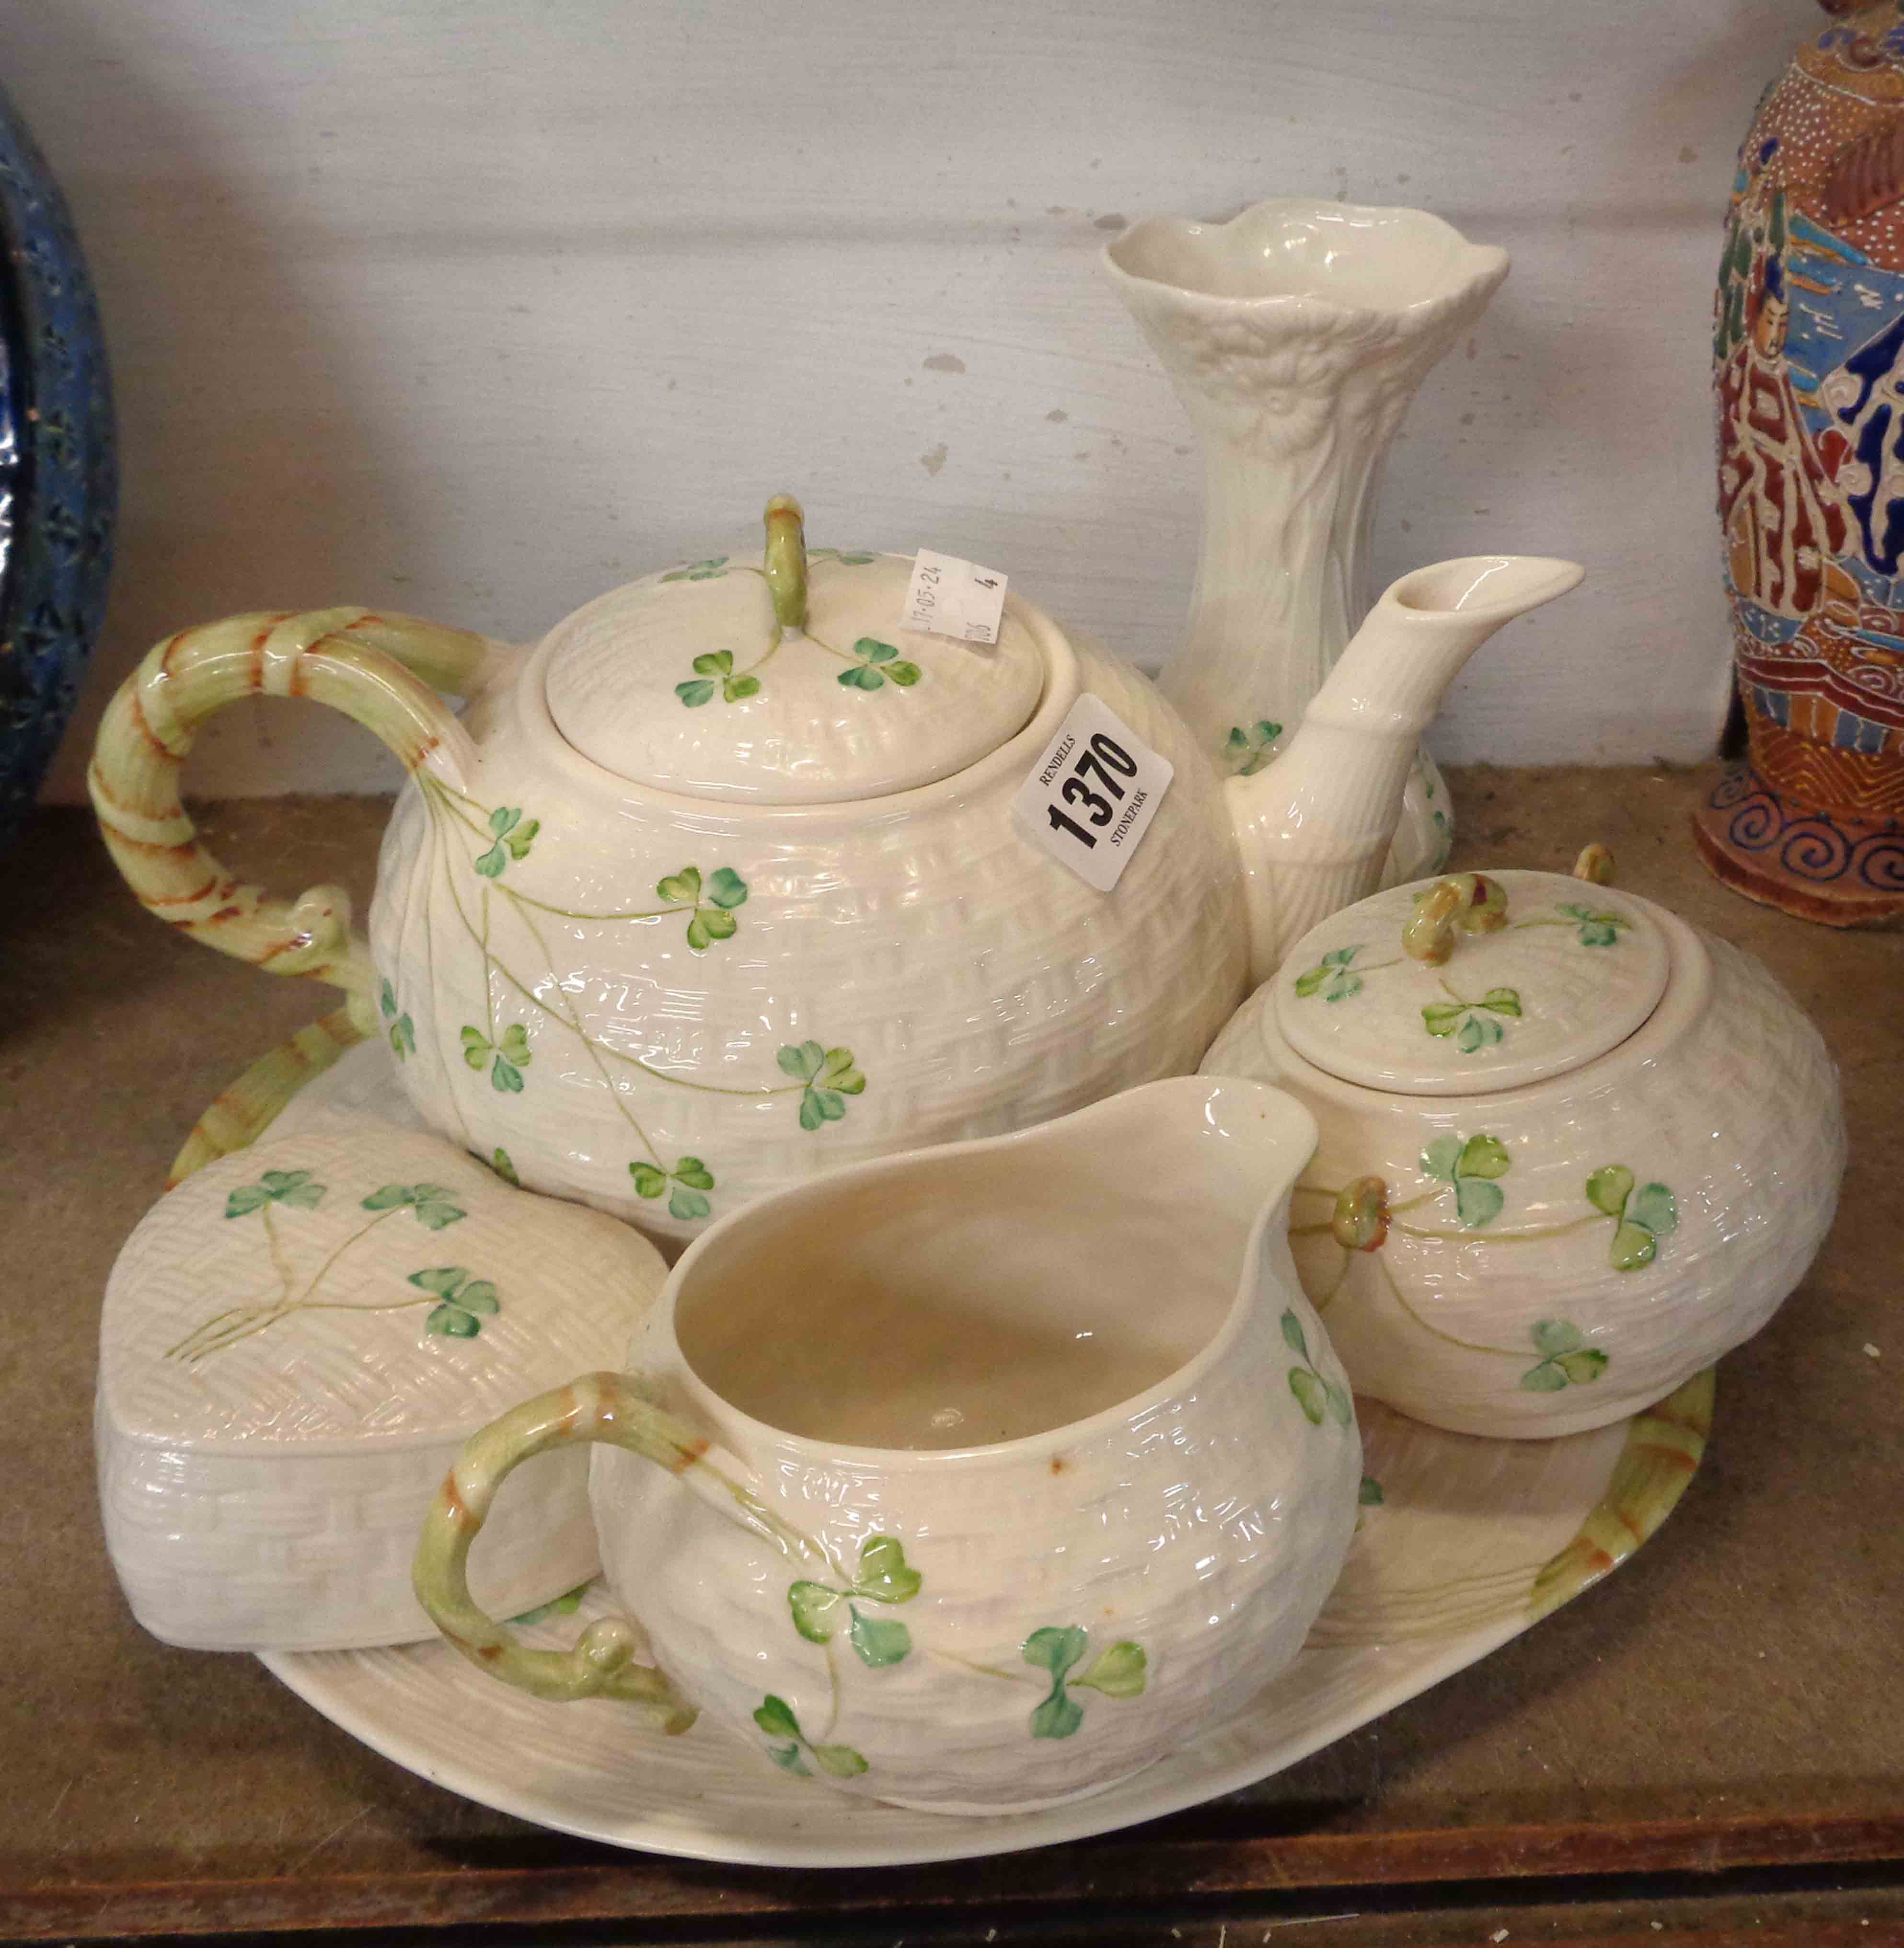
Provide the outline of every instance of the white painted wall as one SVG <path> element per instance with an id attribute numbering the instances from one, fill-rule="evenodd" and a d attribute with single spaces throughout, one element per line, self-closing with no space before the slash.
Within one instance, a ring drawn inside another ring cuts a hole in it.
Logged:
<path id="1" fill-rule="evenodd" d="M 65 183 L 91 252 L 117 364 L 126 488 L 110 629 L 51 789 L 75 799 L 98 708 L 147 644 L 170 628 L 240 609 L 361 600 L 525 639 L 613 582 L 748 532 L 767 492 L 798 491 L 817 538 L 905 550 L 924 543 L 1005 568 L 1021 589 L 1153 666 L 1174 643 L 1193 562 L 1200 472 L 1179 407 L 1093 261 L 1121 218 L 1160 209 L 1220 216 L 1267 194 L 1419 203 L 1513 254 L 1515 269 L 1471 344 L 1430 377 L 1393 458 L 1379 523 L 1377 572 L 1480 549 L 1577 554 L 1589 582 L 1477 659 L 1434 740 L 1450 759 L 1632 761 L 1707 753 L 1723 709 L 1727 653 L 1714 532 L 1707 375 L 1709 295 L 1733 154 L 1758 92 L 1816 14 L 1800 0 L 941 0 L 934 7 L 750 0 L 0 0 L 0 72 Z M 393 774 L 368 736 L 307 706 L 234 709 L 203 738 L 189 781 L 202 794 L 381 788 Z"/>

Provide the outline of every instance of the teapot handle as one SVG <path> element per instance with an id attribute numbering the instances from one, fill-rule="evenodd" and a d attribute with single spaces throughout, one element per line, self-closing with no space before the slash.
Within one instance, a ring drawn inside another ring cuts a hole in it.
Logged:
<path id="1" fill-rule="evenodd" d="M 245 614 L 188 630 L 157 644 L 114 696 L 101 724 L 88 779 L 93 805 L 113 861 L 148 910 L 209 945 L 275 973 L 309 976 L 346 990 L 353 1021 L 367 1033 L 374 1028 L 374 972 L 364 938 L 352 929 L 349 895 L 336 885 L 314 886 L 288 903 L 229 873 L 199 839 L 179 796 L 179 776 L 201 723 L 223 704 L 253 693 L 311 697 L 337 708 L 377 735 L 412 774 L 423 767 L 459 785 L 475 764 L 472 740 L 436 693 L 473 694 L 496 647 L 482 637 L 417 619 L 346 607 L 298 613 Z"/>
<path id="2" fill-rule="evenodd" d="M 711 1445 L 690 1426 L 637 1396 L 621 1375 L 597 1372 L 522 1404 L 470 1438 L 453 1464 L 426 1518 L 412 1567 L 414 1594 L 448 1642 L 480 1670 L 545 1700 L 564 1702 L 598 1695 L 653 1707 L 663 1714 L 663 1729 L 676 1733 L 690 1727 L 697 1714 L 662 1671 L 633 1662 L 632 1626 L 617 1616 L 596 1619 L 566 1652 L 544 1651 L 523 1646 L 473 1601 L 466 1578 L 468 1553 L 504 1478 L 523 1461 L 554 1448 L 578 1443 L 608 1442 L 651 1460 L 677 1476 L 693 1471 Z"/>

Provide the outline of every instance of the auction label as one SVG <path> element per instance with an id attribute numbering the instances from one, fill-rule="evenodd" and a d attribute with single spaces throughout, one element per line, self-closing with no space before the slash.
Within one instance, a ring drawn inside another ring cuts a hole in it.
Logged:
<path id="1" fill-rule="evenodd" d="M 1099 698 L 1081 693 L 1012 802 L 1012 816 L 1023 835 L 1100 892 L 1112 892 L 1145 835 L 1174 775 L 1174 766 L 1140 740 Z"/>
<path id="2" fill-rule="evenodd" d="M 919 551 L 902 611 L 901 625 L 975 643 L 997 644 L 1008 577 L 967 561 L 923 549 Z"/>

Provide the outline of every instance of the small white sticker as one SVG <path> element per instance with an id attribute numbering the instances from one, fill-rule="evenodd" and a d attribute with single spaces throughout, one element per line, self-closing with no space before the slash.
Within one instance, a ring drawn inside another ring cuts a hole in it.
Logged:
<path id="1" fill-rule="evenodd" d="M 1099 891 L 1111 892 L 1141 842 L 1174 776 L 1174 766 L 1140 740 L 1099 698 L 1087 692 L 1078 696 L 1059 730 L 1012 800 L 1012 815 L 1022 834 Z"/>
<path id="2" fill-rule="evenodd" d="M 1008 577 L 967 561 L 927 550 L 919 551 L 901 616 L 902 625 L 969 641 L 996 644 Z"/>

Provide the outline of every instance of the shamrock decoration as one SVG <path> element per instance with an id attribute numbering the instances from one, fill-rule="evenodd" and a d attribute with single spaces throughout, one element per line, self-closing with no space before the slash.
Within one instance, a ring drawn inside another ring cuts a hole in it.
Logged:
<path id="1" fill-rule="evenodd" d="M 696 678 L 675 685 L 675 693 L 686 707 L 699 707 L 711 702 L 718 686 L 725 702 L 735 703 L 758 693 L 762 686 L 758 678 L 749 674 L 733 675 L 733 656 L 730 651 L 723 650 L 698 654 L 692 661 Z"/>
<path id="2" fill-rule="evenodd" d="M 522 808 L 498 807 L 489 814 L 488 829 L 495 842 L 474 861 L 476 873 L 493 879 L 501 876 L 509 858 L 519 861 L 526 855 L 539 829 L 539 820 L 532 819 L 523 824 Z"/>
<path id="3" fill-rule="evenodd" d="M 862 1093 L 866 1086 L 865 1075 L 854 1067 L 851 1052 L 845 1047 L 823 1048 L 817 1041 L 809 1040 L 797 1045 L 783 1045 L 777 1052 L 777 1062 L 783 1072 L 803 1084 L 799 1112 L 800 1126 L 810 1132 L 843 1118 L 846 1107 L 843 1097 Z"/>
<path id="4" fill-rule="evenodd" d="M 1337 1002 L 1359 993 L 1364 985 L 1360 976 L 1349 971 L 1349 966 L 1362 948 L 1358 945 L 1335 950 L 1323 956 L 1317 965 L 1299 976 L 1294 984 L 1298 997 L 1307 998 L 1328 984 L 1323 997 L 1326 1002 Z"/>
<path id="5" fill-rule="evenodd" d="M 916 664 L 897 659 L 899 653 L 895 646 L 869 637 L 862 637 L 854 642 L 851 653 L 857 660 L 853 666 L 840 672 L 836 681 L 842 686 L 870 691 L 881 690 L 887 680 L 904 688 L 919 681 L 922 673 Z"/>
<path id="6" fill-rule="evenodd" d="M 1633 1173 L 1623 1165 L 1610 1165 L 1595 1171 L 1586 1181 L 1586 1194 L 1595 1207 L 1614 1221 L 1615 1228 L 1609 1249 L 1609 1261 L 1617 1270 L 1635 1270 L 1651 1262 L 1656 1255 L 1659 1239 L 1671 1233 L 1677 1226 L 1676 1202 L 1670 1190 L 1657 1181 L 1636 1188 Z"/>
<path id="7" fill-rule="evenodd" d="M 1081 1627 L 1045 1627 L 1034 1631 L 1022 1646 L 1024 1662 L 1049 1672 L 1052 1680 L 1050 1693 L 1031 1714 L 1031 1730 L 1033 1738 L 1062 1739 L 1074 1734 L 1082 1721 L 1084 1707 L 1068 1694 L 1068 1687 L 1093 1689 L 1112 1698 L 1127 1698 L 1141 1694 L 1146 1686 L 1147 1658 L 1141 1646 L 1127 1639 L 1117 1642 L 1100 1652 L 1081 1676 L 1068 1675 L 1089 1649 L 1089 1632 Z"/>
<path id="8" fill-rule="evenodd" d="M 381 1013 L 389 1026 L 387 1031 L 391 1047 L 399 1060 L 416 1051 L 412 1017 L 406 1012 L 399 1015 L 398 1002 L 392 983 L 386 979 L 381 982 L 380 1004 Z"/>
<path id="9" fill-rule="evenodd" d="M 1257 720 L 1251 727 L 1232 727 L 1223 746 L 1222 755 L 1233 776 L 1251 777 L 1271 762 L 1276 740 L 1282 735 L 1283 725 L 1270 720 Z"/>
<path id="10" fill-rule="evenodd" d="M 1313 1425 L 1323 1425 L 1326 1412 L 1332 1413 L 1339 1424 L 1347 1428 L 1353 1420 L 1353 1406 L 1348 1391 L 1338 1382 L 1323 1377 L 1313 1366 L 1301 1321 L 1293 1310 L 1285 1310 L 1281 1317 L 1281 1331 L 1285 1343 L 1303 1363 L 1289 1369 L 1288 1382 L 1304 1415 Z"/>
<path id="11" fill-rule="evenodd" d="M 809 551 L 808 559 L 811 562 L 830 559 L 843 565 L 853 566 L 868 565 L 876 559 L 876 554 L 869 551 L 845 551 L 828 548 Z"/>
<path id="12" fill-rule="evenodd" d="M 408 1185 L 394 1183 L 384 1186 L 362 1200 L 361 1208 L 381 1212 L 407 1207 L 413 1208 L 417 1220 L 434 1232 L 467 1216 L 465 1211 L 451 1201 L 451 1194 L 442 1187 L 426 1183 Z"/>
<path id="13" fill-rule="evenodd" d="M 697 582 L 724 577 L 728 557 L 723 555 L 696 560 L 682 568 L 664 573 L 660 579 L 663 583 L 684 580 Z"/>
<path id="14" fill-rule="evenodd" d="M 291 1171 L 267 1171 L 257 1182 L 241 1186 L 228 1194 L 224 1214 L 227 1220 L 241 1217 L 274 1203 L 291 1208 L 309 1210 L 316 1208 L 326 1193 L 327 1186 L 311 1181 L 312 1174 L 309 1169 Z"/>
<path id="15" fill-rule="evenodd" d="M 1506 1175 L 1512 1166 L 1512 1159 L 1499 1138 L 1481 1134 L 1465 1140 L 1456 1134 L 1438 1138 L 1421 1154 L 1421 1168 L 1426 1175 L 1454 1186 L 1459 1221 L 1465 1228 L 1481 1229 L 1493 1221 L 1503 1208 L 1505 1199 L 1496 1180 Z"/>
<path id="16" fill-rule="evenodd" d="M 408 1276 L 408 1283 L 436 1296 L 439 1302 L 429 1314 L 425 1326 L 426 1332 L 457 1338 L 473 1338 L 480 1332 L 482 1317 L 495 1315 L 501 1309 L 493 1283 L 473 1279 L 467 1268 L 446 1267 L 417 1271 Z"/>
<path id="17" fill-rule="evenodd" d="M 1544 1356 L 1539 1363 L 1521 1376 L 1519 1384 L 1525 1390 L 1544 1392 L 1560 1391 L 1569 1384 L 1584 1384 L 1599 1379 L 1608 1363 L 1608 1356 L 1602 1351 L 1586 1347 L 1583 1333 L 1571 1322 L 1552 1319 L 1538 1321 L 1530 1330 L 1534 1348 Z"/>
<path id="18" fill-rule="evenodd" d="M 706 1217 L 712 1208 L 704 1192 L 714 1189 L 716 1179 L 698 1157 L 681 1156 L 671 1171 L 664 1171 L 657 1163 L 644 1162 L 631 1162 L 628 1167 L 637 1195 L 645 1199 L 659 1199 L 672 1179 L 676 1186 L 671 1196 L 668 1208 L 671 1216 L 684 1221 Z"/>
<path id="19" fill-rule="evenodd" d="M 498 1146 L 494 1150 L 489 1162 L 490 1166 L 495 1174 L 511 1186 L 519 1189 L 522 1187 L 519 1177 L 506 1149 Z"/>
<path id="20" fill-rule="evenodd" d="M 691 950 L 702 952 L 714 941 L 732 938 L 738 926 L 732 910 L 745 903 L 749 894 L 746 882 L 729 867 L 715 869 L 706 882 L 705 900 L 702 875 L 691 864 L 656 882 L 656 895 L 671 906 L 686 907 L 690 912 L 686 939 Z"/>
<path id="21" fill-rule="evenodd" d="M 525 1085 L 522 1071 L 532 1060 L 525 1025 L 517 1022 L 505 1028 L 499 1041 L 493 1041 L 475 1025 L 465 1025 L 460 1032 L 464 1059 L 470 1068 L 479 1071 L 489 1064 L 492 1087 L 499 1093 L 521 1093 Z"/>
<path id="22" fill-rule="evenodd" d="M 1365 1507 L 1384 1506 L 1385 1500 L 1385 1492 L 1378 1480 L 1373 1477 L 1364 1475 L 1361 1478 L 1358 1492 L 1358 1505 Z"/>
<path id="23" fill-rule="evenodd" d="M 1607 947 L 1617 944 L 1619 929 L 1630 927 L 1632 922 L 1623 915 L 1609 911 L 1595 911 L 1585 904 L 1570 902 L 1558 905 L 1557 910 L 1578 924 L 1578 938 L 1581 945 L 1589 947 Z"/>
<path id="24" fill-rule="evenodd" d="M 801 1756 L 804 1751 L 823 1773 L 836 1778 L 847 1778 L 867 1772 L 868 1763 L 856 1750 L 842 1744 L 814 1744 L 805 1736 L 791 1708 L 780 1697 L 769 1693 L 752 1714 L 755 1723 L 771 1738 L 791 1741 L 783 1747 L 770 1747 L 768 1754 L 782 1769 L 802 1776 L 811 1776 Z"/>
<path id="25" fill-rule="evenodd" d="M 554 1616 L 573 1615 L 578 1608 L 581 1599 L 590 1585 L 587 1581 L 547 1602 L 506 1620 L 513 1625 L 529 1627 L 544 1621 Z"/>
<path id="26" fill-rule="evenodd" d="M 848 1637 L 856 1655 L 870 1668 L 882 1668 L 901 1661 L 911 1650 L 911 1636 L 904 1623 L 866 1616 L 851 1599 L 890 1605 L 907 1602 L 919 1593 L 923 1580 L 919 1572 L 906 1565 L 903 1547 L 897 1538 L 876 1534 L 869 1536 L 861 1546 L 857 1574 L 844 1590 L 812 1580 L 798 1580 L 789 1587 L 788 1599 L 795 1627 L 802 1639 L 819 1643 L 830 1642 L 841 1627 L 842 1605 L 850 1619 Z"/>
<path id="27" fill-rule="evenodd" d="M 1518 991 L 1510 987 L 1493 988 L 1478 1000 L 1465 1000 L 1458 997 L 1448 1002 L 1428 1004 L 1421 1010 L 1428 1034 L 1437 1037 L 1455 1036 L 1456 1047 L 1465 1054 L 1500 1043 L 1504 1032 L 1499 1022 L 1489 1018 L 1491 1014 L 1519 1019 L 1523 1012 Z"/>

